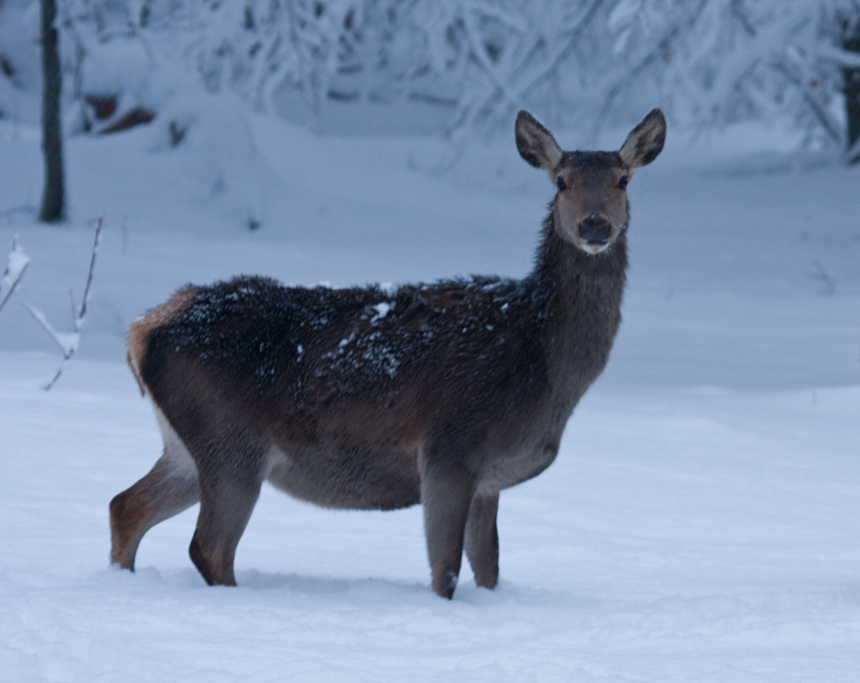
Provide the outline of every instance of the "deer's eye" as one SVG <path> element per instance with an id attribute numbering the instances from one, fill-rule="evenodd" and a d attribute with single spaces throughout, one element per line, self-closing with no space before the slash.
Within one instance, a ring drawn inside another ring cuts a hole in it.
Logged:
<path id="1" fill-rule="evenodd" d="M 622 190 L 626 189 L 629 181 L 628 175 L 627 177 L 626 175 L 621 177 L 618 183 L 618 188 Z"/>
<path id="2" fill-rule="evenodd" d="M 563 190 L 567 189 L 567 185 L 563 178 L 559 177 L 556 180 L 556 184 L 558 188 L 559 191 L 563 191 Z"/>

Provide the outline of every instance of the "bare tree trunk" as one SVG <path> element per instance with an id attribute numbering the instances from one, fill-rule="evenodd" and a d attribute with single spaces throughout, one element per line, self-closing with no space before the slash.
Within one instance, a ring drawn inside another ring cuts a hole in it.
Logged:
<path id="1" fill-rule="evenodd" d="M 63 155 L 60 115 L 60 99 L 62 83 L 60 62 L 58 51 L 58 35 L 54 23 L 56 16 L 56 0 L 41 0 L 41 34 L 43 81 L 42 116 L 42 146 L 45 164 L 45 178 L 43 199 L 39 217 L 43 222 L 58 222 L 64 220 L 65 208 L 65 201 Z"/>
<path id="2" fill-rule="evenodd" d="M 842 66 L 847 124 L 847 149 L 852 150 L 860 139 L 860 67 L 854 66 Z M 844 50 L 860 55 L 860 10 L 855 16 L 844 17 L 842 21 L 842 45 Z M 860 162 L 860 152 L 856 152 L 848 161 L 851 165 Z"/>

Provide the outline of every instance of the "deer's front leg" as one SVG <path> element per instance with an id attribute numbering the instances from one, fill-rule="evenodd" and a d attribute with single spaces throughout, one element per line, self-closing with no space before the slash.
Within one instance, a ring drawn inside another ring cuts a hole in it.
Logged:
<path id="1" fill-rule="evenodd" d="M 465 530 L 465 545 L 466 553 L 474 573 L 477 585 L 491 589 L 497 585 L 499 566 L 499 543 L 496 518 L 498 509 L 499 493 L 489 495 L 476 494 L 472 500 Z"/>
<path id="2" fill-rule="evenodd" d="M 432 574 L 432 587 L 437 594 L 448 599 L 453 597 L 461 565 L 466 523 L 474 490 L 474 477 L 464 466 L 448 461 L 426 464 L 422 471 L 421 494 L 424 511 L 426 539 Z"/>

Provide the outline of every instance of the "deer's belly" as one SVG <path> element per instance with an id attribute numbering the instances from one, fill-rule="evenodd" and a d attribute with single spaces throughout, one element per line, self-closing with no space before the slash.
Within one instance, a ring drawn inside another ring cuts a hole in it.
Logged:
<path id="1" fill-rule="evenodd" d="M 353 445 L 348 447 L 326 449 L 303 446 L 283 450 L 273 446 L 268 453 L 269 465 L 267 478 L 273 485 L 287 493 L 303 500 L 326 507 L 356 509 L 393 509 L 411 506 L 420 502 L 420 483 L 415 452 L 405 449 Z"/>
<path id="2" fill-rule="evenodd" d="M 523 482 L 536 476 L 542 472 L 555 460 L 558 450 L 558 444 L 551 444 L 538 446 L 513 453 L 503 454 L 485 466 L 480 478 L 479 489 L 482 493 L 493 493 Z"/>

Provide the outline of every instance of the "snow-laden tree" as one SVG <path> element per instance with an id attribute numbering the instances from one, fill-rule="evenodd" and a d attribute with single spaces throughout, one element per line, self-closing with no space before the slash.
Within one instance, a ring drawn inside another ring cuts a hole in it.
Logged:
<path id="1" fill-rule="evenodd" d="M 666 0 L 619 0 L 610 15 L 609 26 L 615 36 L 614 49 L 620 60 L 610 78 L 612 85 L 605 95 L 604 107 L 607 111 L 637 88 L 637 81 L 648 81 L 679 120 L 705 126 L 747 119 L 770 120 L 787 115 L 806 130 L 809 140 L 846 145 L 856 139 L 849 136 L 850 106 L 856 107 L 857 93 L 850 90 L 860 60 L 855 43 L 860 21 L 860 3 L 856 0 L 705 0 L 677 3 Z"/>
<path id="2" fill-rule="evenodd" d="M 316 117 L 334 105 L 426 108 L 435 110 L 447 133 L 507 130 L 515 109 L 527 105 L 553 126 L 586 126 L 590 130 L 631 120 L 653 105 L 661 105 L 676 123 L 707 127 L 745 120 L 788 119 L 805 131 L 808 142 L 845 149 L 860 133 L 856 111 L 857 48 L 860 0 L 571 0 L 205 0 L 63 0 L 62 10 L 66 69 L 73 75 L 74 95 L 93 119 L 103 96 L 89 85 L 111 81 L 96 74 L 115 60 L 97 58 L 117 42 L 134 43 L 153 65 L 168 60 L 195 72 L 209 90 L 233 89 L 260 111 L 285 115 L 284 101 L 299 100 Z"/>
<path id="3" fill-rule="evenodd" d="M 526 103 L 553 123 L 571 124 L 595 117 L 597 97 L 606 87 L 605 73 L 614 63 L 614 55 L 606 49 L 611 37 L 608 21 L 613 3 L 600 0 L 560 3 L 555 0 L 252 0 L 224 3 L 211 0 L 68 0 L 66 26 L 78 48 L 69 54 L 68 69 L 80 71 L 80 62 L 106 42 L 114 40 L 138 40 L 161 46 L 198 72 L 209 90 L 229 88 L 241 93 L 261 111 L 277 111 L 279 98 L 297 93 L 316 114 L 330 102 L 359 102 L 393 106 L 415 102 L 446 110 L 447 129 L 491 129 Z"/>

